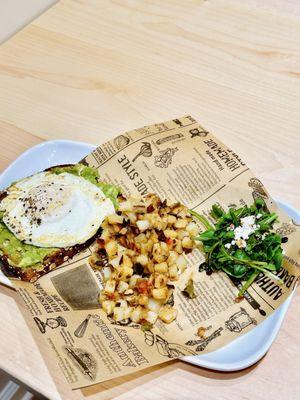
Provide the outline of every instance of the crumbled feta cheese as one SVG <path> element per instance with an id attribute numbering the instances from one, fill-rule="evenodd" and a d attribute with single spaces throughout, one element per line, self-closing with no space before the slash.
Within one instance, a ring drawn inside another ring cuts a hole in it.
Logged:
<path id="1" fill-rule="evenodd" d="M 231 243 L 233 245 L 237 244 L 236 243 L 235 240 L 232 240 Z"/>
<path id="2" fill-rule="evenodd" d="M 260 214 L 259 212 L 256 216 L 256 219 L 260 219 L 262 216 L 261 212 Z"/>
<path id="3" fill-rule="evenodd" d="M 235 228 L 234 231 L 234 238 L 236 241 L 240 239 L 241 239 L 245 240 L 249 238 L 249 236 L 257 230 L 257 226 L 255 226 L 255 216 L 251 215 L 243 218 L 241 218 L 241 225 Z"/>
<path id="4" fill-rule="evenodd" d="M 255 216 L 253 215 L 252 215 L 245 217 L 241 218 L 241 225 L 244 226 L 244 225 L 247 226 L 253 225 L 255 222 Z"/>
<path id="5" fill-rule="evenodd" d="M 225 248 L 230 249 L 231 245 L 231 243 L 226 243 L 224 246 Z"/>

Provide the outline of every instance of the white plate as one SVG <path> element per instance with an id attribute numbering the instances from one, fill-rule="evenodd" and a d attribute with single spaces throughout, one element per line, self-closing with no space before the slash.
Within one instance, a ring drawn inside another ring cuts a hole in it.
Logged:
<path id="1" fill-rule="evenodd" d="M 204 355 L 192 356 L 183 357 L 183 360 L 189 363 L 208 368 L 221 371 L 233 371 L 243 369 L 253 364 L 263 357 L 270 347 L 277 335 L 286 313 L 292 297 L 292 294 L 275 312 L 262 323 L 251 331 L 218 350 Z M 41 171 L 53 165 L 61 164 L 74 163 L 81 159 L 95 148 L 93 145 L 79 142 L 62 140 L 55 140 L 42 143 L 28 150 L 15 160 L 3 173 L 0 177 L 0 189 L 7 187 L 12 181 L 20 179 L 36 172 Z M 300 221 L 300 212 L 284 202 L 278 201 L 279 206 L 285 210 L 295 220 Z M 11 286 L 10 281 L 0 272 L 0 283 Z"/>

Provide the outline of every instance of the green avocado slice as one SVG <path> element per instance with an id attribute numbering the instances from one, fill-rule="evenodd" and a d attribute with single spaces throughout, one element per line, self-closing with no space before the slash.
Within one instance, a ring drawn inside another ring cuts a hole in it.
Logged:
<path id="1" fill-rule="evenodd" d="M 28 268 L 38 269 L 42 269 L 44 259 L 49 257 L 60 249 L 54 247 L 48 248 L 44 248 L 24 243 L 17 238 L 5 225 L 2 220 L 3 213 L 0 213 L 0 255 L 5 256 L 9 264 L 12 266 L 20 268 L 24 270 Z M 99 176 L 98 171 L 93 168 L 80 164 L 75 164 L 75 165 L 56 167 L 52 168 L 51 172 L 58 174 L 67 172 L 81 177 L 100 187 L 105 195 L 112 200 L 115 206 L 117 205 L 117 197 L 120 192 L 118 188 L 112 185 L 104 183 L 99 181 Z"/>

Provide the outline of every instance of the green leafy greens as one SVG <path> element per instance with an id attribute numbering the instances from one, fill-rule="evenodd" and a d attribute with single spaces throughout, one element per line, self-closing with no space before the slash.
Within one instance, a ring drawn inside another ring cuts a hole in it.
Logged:
<path id="1" fill-rule="evenodd" d="M 80 176 L 85 179 L 98 186 L 103 192 L 106 197 L 110 198 L 116 208 L 118 208 L 118 201 L 117 196 L 121 193 L 121 189 L 115 185 L 104 182 L 101 181 L 98 171 L 94 168 L 79 163 L 77 164 L 68 166 L 64 166 L 52 168 L 52 171 L 57 174 L 67 172 L 77 176 Z"/>
<path id="2" fill-rule="evenodd" d="M 237 209 L 231 207 L 226 213 L 218 204 L 212 205 L 211 215 L 216 222 L 214 226 L 203 216 L 191 210 L 191 214 L 200 220 L 206 229 L 194 239 L 202 242 L 204 251 L 206 254 L 206 262 L 200 266 L 200 270 L 206 270 L 209 275 L 215 271 L 222 271 L 236 280 L 245 281 L 244 285 L 238 294 L 239 297 L 243 296 L 244 292 L 249 288 L 261 272 L 280 282 L 282 281 L 275 274 L 280 270 L 283 256 L 281 244 L 281 237 L 273 231 L 273 224 L 277 219 L 277 215 L 268 211 L 264 202 L 262 199 L 256 199 L 253 205 L 249 206 L 245 206 Z M 245 218 L 249 217 L 255 220 L 254 228 L 249 234 L 246 240 L 236 240 L 235 233 L 238 229 L 242 230 Z"/>

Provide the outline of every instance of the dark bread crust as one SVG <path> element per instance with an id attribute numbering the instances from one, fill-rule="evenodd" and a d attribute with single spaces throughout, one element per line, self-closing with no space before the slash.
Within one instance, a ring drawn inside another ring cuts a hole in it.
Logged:
<path id="1" fill-rule="evenodd" d="M 84 251 L 87 248 L 101 235 L 102 230 L 101 228 L 96 232 L 97 233 L 85 242 L 86 243 L 78 244 L 65 248 L 61 248 L 43 260 L 43 269 L 37 270 L 33 268 L 29 268 L 23 269 L 9 264 L 7 255 L 0 255 L 0 267 L 5 275 L 11 278 L 15 278 L 20 279 L 24 281 L 33 282 L 43 275 L 49 272 L 73 257 L 80 252 Z M 50 171 L 54 168 L 59 167 L 64 167 L 71 166 L 74 164 L 63 164 L 48 168 L 44 171 Z M 7 191 L 0 192 L 0 201 L 7 196 Z"/>
<path id="2" fill-rule="evenodd" d="M 3 273 L 7 276 L 11 278 L 15 278 L 20 279 L 24 281 L 33 282 L 43 275 L 44 275 L 62 264 L 87 248 L 101 235 L 102 229 L 100 228 L 94 236 L 93 236 L 84 243 L 75 245 L 67 248 L 62 248 L 58 250 L 50 256 L 45 258 L 43 261 L 43 270 L 37 270 L 33 268 L 29 268 L 23 269 L 15 266 L 11 266 L 8 261 L 6 255 L 0 256 L 0 267 Z"/>

